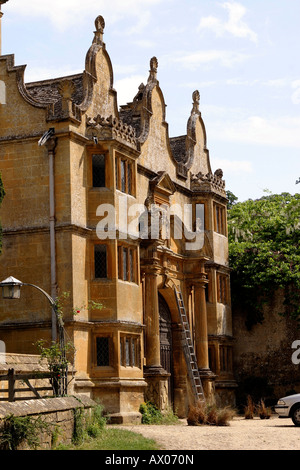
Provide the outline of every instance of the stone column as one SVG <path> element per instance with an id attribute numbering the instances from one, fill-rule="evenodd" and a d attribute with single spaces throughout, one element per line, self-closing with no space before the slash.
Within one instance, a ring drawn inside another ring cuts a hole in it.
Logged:
<path id="1" fill-rule="evenodd" d="M 212 380 L 214 380 L 215 376 L 211 371 L 209 367 L 208 342 L 207 312 L 206 307 L 206 303 L 205 290 L 207 282 L 206 275 L 204 271 L 204 267 L 202 267 L 200 276 L 195 280 L 193 281 L 194 285 L 194 304 L 195 326 L 194 324 L 195 332 L 195 350 L 198 367 L 200 374 L 205 395 L 208 397 L 211 395 L 213 389 L 212 384 Z"/>
<path id="2" fill-rule="evenodd" d="M 198 364 L 198 368 L 202 370 L 209 369 L 208 346 L 207 321 L 206 303 L 205 294 L 205 286 L 202 282 L 194 283 L 194 291 L 195 325 L 195 350 Z"/>
<path id="3" fill-rule="evenodd" d="M 146 367 L 161 367 L 160 360 L 160 344 L 159 321 L 159 305 L 158 301 L 157 278 L 157 273 L 153 270 L 145 273 L 145 321 L 146 327 L 145 331 L 146 349 Z"/>

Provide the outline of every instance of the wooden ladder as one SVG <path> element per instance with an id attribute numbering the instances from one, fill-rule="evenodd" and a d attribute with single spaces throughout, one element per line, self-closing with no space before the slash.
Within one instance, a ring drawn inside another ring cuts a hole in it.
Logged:
<path id="1" fill-rule="evenodd" d="M 174 286 L 174 291 L 178 308 L 180 318 L 183 329 L 183 348 L 186 362 L 189 376 L 193 391 L 196 405 L 200 401 L 205 403 L 205 398 L 201 380 L 197 364 L 196 355 L 195 353 L 188 320 L 180 287 Z"/>

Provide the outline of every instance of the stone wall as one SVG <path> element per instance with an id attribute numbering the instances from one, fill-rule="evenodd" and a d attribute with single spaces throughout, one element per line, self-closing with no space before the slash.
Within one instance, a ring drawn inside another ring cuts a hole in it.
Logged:
<path id="1" fill-rule="evenodd" d="M 70 444 L 73 438 L 75 418 L 75 410 L 82 409 L 88 412 L 97 404 L 86 396 L 70 396 L 70 397 L 50 398 L 31 400 L 23 400 L 19 402 L 8 403 L 6 402 L 0 402 L 0 431 L 3 424 L 3 419 L 9 415 L 13 415 L 17 417 L 30 416 L 33 418 L 41 417 L 43 421 L 50 425 L 48 430 L 40 434 L 40 449 L 51 449 L 54 434 L 57 435 L 57 443 L 62 442 L 65 444 Z M 29 446 L 25 443 L 20 446 L 19 450 L 29 450 Z"/>
<path id="2" fill-rule="evenodd" d="M 292 347 L 292 343 L 296 340 L 300 340 L 300 332 L 295 321 L 281 315 L 284 310 L 282 292 L 277 292 L 273 299 L 264 309 L 264 319 L 262 323 L 254 325 L 249 332 L 245 325 L 245 316 L 242 311 L 233 311 L 234 345 L 234 367 L 235 375 L 238 385 L 237 393 L 238 403 L 245 399 L 246 395 L 250 394 L 256 399 L 263 398 L 273 405 L 279 398 L 293 392 L 300 393 L 300 365 L 294 364 L 292 360 L 292 355 L 295 351 Z"/>

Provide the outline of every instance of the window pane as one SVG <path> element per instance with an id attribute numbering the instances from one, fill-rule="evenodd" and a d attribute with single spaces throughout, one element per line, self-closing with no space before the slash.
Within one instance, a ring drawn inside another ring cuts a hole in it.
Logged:
<path id="1" fill-rule="evenodd" d="M 132 166 L 128 161 L 127 166 L 127 186 L 128 194 L 132 195 Z"/>
<path id="2" fill-rule="evenodd" d="M 125 354 L 126 366 L 130 366 L 130 343 L 128 338 L 126 338 L 125 345 Z"/>
<path id="3" fill-rule="evenodd" d="M 127 257 L 127 249 L 125 248 L 122 249 L 123 257 L 123 280 L 127 281 L 128 279 L 128 274 Z"/>
<path id="4" fill-rule="evenodd" d="M 106 245 L 95 245 L 94 250 L 94 256 L 95 274 L 95 278 L 107 278 L 107 254 Z"/>
<path id="5" fill-rule="evenodd" d="M 129 277 L 130 275 L 129 281 L 131 282 L 135 282 L 134 269 L 133 255 L 133 251 L 131 248 L 129 251 Z"/>
<path id="6" fill-rule="evenodd" d="M 132 366 L 136 366 L 136 339 L 131 339 L 131 343 L 132 359 Z"/>
<path id="7" fill-rule="evenodd" d="M 115 161 L 115 173 L 116 185 L 116 189 L 120 189 L 119 186 L 119 173 L 118 164 L 119 160 L 116 156 Z"/>
<path id="8" fill-rule="evenodd" d="M 94 154 L 96 155 L 92 155 L 92 162 L 93 182 L 93 187 L 105 187 L 105 155 L 103 154 Z"/>
<path id="9" fill-rule="evenodd" d="M 98 337 L 96 340 L 97 360 L 97 366 L 109 366 L 109 338 L 107 337 Z"/>
<path id="10" fill-rule="evenodd" d="M 126 192 L 126 162 L 123 160 L 121 160 L 121 190 L 122 192 Z"/>

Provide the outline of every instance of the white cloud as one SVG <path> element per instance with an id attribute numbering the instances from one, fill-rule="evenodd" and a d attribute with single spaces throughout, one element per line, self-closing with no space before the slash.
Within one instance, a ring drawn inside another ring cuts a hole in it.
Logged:
<path id="1" fill-rule="evenodd" d="M 124 20 L 131 17 L 137 19 L 136 25 L 132 27 L 132 32 L 140 32 L 145 25 L 148 24 L 150 14 L 148 10 L 152 7 L 162 2 L 162 0 L 96 0 L 84 0 L 53 0 L 49 3 L 41 0 L 15 0 L 8 2 L 5 6 L 6 12 L 10 11 L 17 15 L 28 17 L 34 17 L 45 18 L 51 21 L 54 27 L 61 31 L 64 31 L 89 19 L 92 15 L 96 16 L 101 15 L 104 17 L 109 16 L 110 24 L 122 18 Z M 126 22 L 123 26 L 123 32 L 126 26 Z"/>
<path id="2" fill-rule="evenodd" d="M 300 148 L 300 135 L 299 131 L 300 125 L 300 118 L 287 116 L 273 117 L 268 118 L 260 116 L 241 116 L 241 112 L 237 112 L 234 118 L 234 112 L 229 112 L 225 118 L 221 120 L 216 117 L 215 121 L 210 122 L 210 139 L 215 139 L 233 142 L 239 142 L 245 144 L 254 144 L 286 148 Z"/>
<path id="3" fill-rule="evenodd" d="M 225 50 L 204 50 L 200 51 L 196 51 L 192 53 L 182 53 L 176 57 L 173 55 L 168 57 L 171 62 L 181 63 L 183 67 L 193 70 L 204 64 L 211 64 L 216 62 L 225 67 L 230 67 L 237 63 L 241 63 L 248 59 L 249 55 L 233 51 Z"/>
<path id="4" fill-rule="evenodd" d="M 51 68 L 35 66 L 33 67 L 27 66 L 25 70 L 25 75 L 24 77 L 25 83 L 62 77 L 78 74 L 83 72 L 83 69 L 79 70 L 80 69 L 73 69 L 67 66 L 60 68 L 54 67 L 56 68 Z"/>
<path id="5" fill-rule="evenodd" d="M 207 80 L 209 81 L 204 81 L 184 82 L 179 84 L 179 85 L 181 88 L 198 89 L 198 88 L 200 89 L 209 87 L 214 86 L 218 83 L 216 80 Z"/>
<path id="6" fill-rule="evenodd" d="M 295 90 L 292 95 L 291 100 L 292 98 L 292 103 L 298 105 L 296 104 L 300 104 L 300 80 L 296 80 L 292 82 L 292 88 L 295 89 Z"/>
<path id="7" fill-rule="evenodd" d="M 226 2 L 222 5 L 228 12 L 228 19 L 225 21 L 218 18 L 214 16 L 203 17 L 200 22 L 198 29 L 200 31 L 206 29 L 213 31 L 217 37 L 222 37 L 226 32 L 236 37 L 243 38 L 247 38 L 253 42 L 257 42 L 257 35 L 243 20 L 243 18 L 247 12 L 246 8 L 242 5 L 236 2 Z"/>
<path id="8" fill-rule="evenodd" d="M 118 64 L 113 65 L 114 73 L 121 75 L 127 75 L 131 74 L 131 75 L 135 73 L 137 69 L 137 66 L 133 64 L 128 64 L 124 65 Z"/>
<path id="9" fill-rule="evenodd" d="M 285 78 L 280 78 L 278 79 L 271 79 L 263 82 L 263 85 L 271 87 L 284 87 L 290 84 L 290 80 Z"/>
<path id="10" fill-rule="evenodd" d="M 250 173 L 253 172 L 252 162 L 245 160 L 232 160 L 215 158 L 213 159 L 214 167 L 217 168 L 222 168 L 225 174 L 226 173 L 232 173 L 237 174 L 242 173 L 242 174 L 246 173 Z"/>
<path id="11" fill-rule="evenodd" d="M 231 79 L 227 79 L 226 82 L 227 85 L 240 86 L 253 86 L 259 83 L 259 81 L 258 79 L 248 80 L 237 78 L 233 78 Z"/>
<path id="12" fill-rule="evenodd" d="M 116 80 L 114 87 L 116 89 L 118 98 L 118 105 L 123 105 L 127 103 L 132 101 L 135 95 L 137 94 L 139 85 L 146 82 L 145 76 L 141 75 L 133 75 L 122 79 Z"/>
<path id="13" fill-rule="evenodd" d="M 153 41 L 145 39 L 139 39 L 141 40 L 137 40 L 133 41 L 133 44 L 139 47 L 144 48 L 150 49 L 150 48 L 154 49 L 156 47 L 156 43 Z"/>

